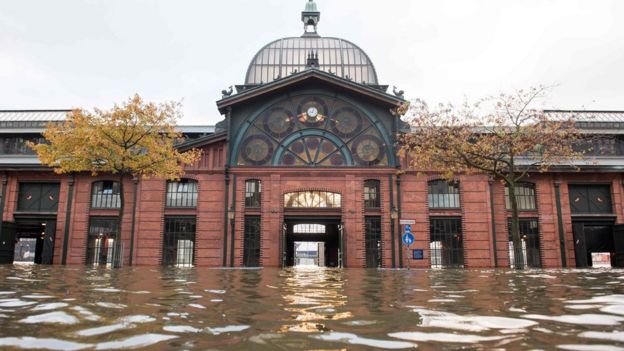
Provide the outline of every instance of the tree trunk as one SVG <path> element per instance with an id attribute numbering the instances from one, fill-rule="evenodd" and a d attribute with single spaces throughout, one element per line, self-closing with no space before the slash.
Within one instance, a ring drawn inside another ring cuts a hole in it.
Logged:
<path id="1" fill-rule="evenodd" d="M 524 263 L 524 254 L 522 248 L 522 244 L 519 227 L 519 214 L 517 202 L 517 199 L 515 195 L 515 181 L 506 181 L 509 191 L 509 197 L 511 208 L 512 215 L 511 216 L 511 226 L 510 231 L 512 239 L 513 244 L 514 260 L 514 265 L 515 269 L 521 270 L 525 268 Z"/>
<path id="2" fill-rule="evenodd" d="M 122 238 L 122 226 L 124 215 L 125 200 L 123 183 L 124 179 L 124 174 L 120 172 L 119 179 L 119 185 L 120 199 L 118 221 L 118 230 L 117 237 L 115 241 L 115 246 L 113 258 L 112 267 L 118 268 L 122 266 L 123 251 Z"/>

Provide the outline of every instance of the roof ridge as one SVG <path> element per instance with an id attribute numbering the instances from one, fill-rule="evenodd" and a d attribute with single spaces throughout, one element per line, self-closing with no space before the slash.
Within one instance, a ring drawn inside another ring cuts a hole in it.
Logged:
<path id="1" fill-rule="evenodd" d="M 0 113 L 9 112 L 15 113 L 16 112 L 69 112 L 73 110 L 71 109 L 18 109 L 6 110 L 0 109 Z"/>
<path id="2" fill-rule="evenodd" d="M 582 112 L 589 113 L 624 113 L 624 110 L 582 110 L 572 109 L 568 110 L 564 109 L 545 109 L 544 112 L 566 113 L 578 113 Z"/>

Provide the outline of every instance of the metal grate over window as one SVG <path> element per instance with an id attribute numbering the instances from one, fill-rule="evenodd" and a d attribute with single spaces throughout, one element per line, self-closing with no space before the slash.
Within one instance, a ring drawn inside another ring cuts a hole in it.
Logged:
<path id="1" fill-rule="evenodd" d="M 109 266 L 120 260 L 120 249 L 116 243 L 118 235 L 118 219 L 109 217 L 92 217 L 90 221 L 87 244 L 86 263 L 89 265 L 105 265 Z"/>
<path id="2" fill-rule="evenodd" d="M 364 204 L 365 208 L 380 208 L 380 180 L 366 180 L 364 183 Z"/>
<path id="3" fill-rule="evenodd" d="M 197 181 L 189 179 L 182 179 L 178 181 L 167 181 L 166 206 L 168 207 L 187 208 L 196 207 L 197 205 L 198 192 L 197 185 Z"/>
<path id="4" fill-rule="evenodd" d="M 243 266 L 248 267 L 258 267 L 260 264 L 261 242 L 261 216 L 245 216 L 244 229 L 243 252 Z"/>
<path id="5" fill-rule="evenodd" d="M 163 251 L 162 264 L 183 267 L 191 267 L 194 263 L 194 255 L 196 231 L 196 218 L 194 217 L 165 217 L 165 224 L 163 246 Z"/>
<path id="6" fill-rule="evenodd" d="M 464 255 L 461 222 L 461 218 L 452 218 L 440 217 L 430 219 L 430 256 L 432 268 L 459 268 L 463 267 Z"/>
<path id="7" fill-rule="evenodd" d="M 120 196 L 120 189 L 119 182 L 113 181 L 98 181 L 93 183 L 92 188 L 92 199 L 91 204 L 92 208 L 101 208 L 106 209 L 115 208 L 119 208 L 121 203 Z"/>
<path id="8" fill-rule="evenodd" d="M 298 234 L 322 234 L 326 233 L 326 226 L 322 224 L 309 224 L 303 223 L 305 224 L 297 224 L 293 226 L 293 233 Z"/>
<path id="9" fill-rule="evenodd" d="M 371 268 L 382 267 L 382 249 L 381 244 L 382 240 L 381 233 L 381 217 L 377 216 L 365 216 L 365 239 L 366 261 L 366 267 Z"/>
<path id="10" fill-rule="evenodd" d="M 538 220 L 535 218 L 523 218 L 519 220 L 519 225 L 522 248 L 524 262 L 524 266 L 534 268 L 541 268 L 540 244 Z M 514 246 L 511 235 L 511 219 L 508 219 L 509 237 L 508 250 L 509 248 L 509 259 L 510 267 L 514 269 L 515 263 Z"/>
<path id="11" fill-rule="evenodd" d="M 261 207 L 261 180 L 247 180 L 245 183 L 245 208 L 257 208 Z"/>
<path id="12" fill-rule="evenodd" d="M 518 209 L 521 210 L 537 210 L 536 202 L 535 185 L 531 183 L 520 183 L 515 185 L 515 196 L 517 201 Z M 509 194 L 509 187 L 505 186 L 505 199 L 506 209 L 511 209 L 511 204 Z"/>
<path id="13" fill-rule="evenodd" d="M 428 182 L 428 198 L 429 208 L 460 208 L 460 203 L 459 182 L 448 182 L 444 180 L 436 180 Z"/>

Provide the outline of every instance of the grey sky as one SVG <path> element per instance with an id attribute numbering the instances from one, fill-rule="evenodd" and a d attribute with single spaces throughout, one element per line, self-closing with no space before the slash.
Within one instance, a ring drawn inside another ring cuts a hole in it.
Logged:
<path id="1" fill-rule="evenodd" d="M 254 54 L 268 42 L 281 37 L 302 35 L 301 12 L 306 0 L 236 0 L 218 1 L 182 0 L 138 1 L 0 0 L 0 109 L 33 109 L 108 106 L 137 92 L 149 100 L 184 100 L 184 124 L 213 124 L 221 119 L 215 105 L 221 90 L 230 85 L 243 83 L 247 67 Z M 475 98 L 505 90 L 540 84 L 558 84 L 547 106 L 569 109 L 624 109 L 624 6 L 624 1 L 590 0 L 492 0 L 488 1 L 392 0 L 317 0 L 322 15 L 319 30 L 321 35 L 342 37 L 353 41 L 368 53 L 376 67 L 380 83 L 399 86 L 409 98 L 423 98 L 429 102 L 460 101 L 464 95 Z"/>

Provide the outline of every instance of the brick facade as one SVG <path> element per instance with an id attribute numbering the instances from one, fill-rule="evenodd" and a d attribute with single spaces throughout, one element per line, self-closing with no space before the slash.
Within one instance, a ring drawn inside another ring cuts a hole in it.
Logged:
<path id="1" fill-rule="evenodd" d="M 137 189 L 137 205 L 134 220 L 134 245 L 132 261 L 135 265 L 159 265 L 162 257 L 164 219 L 168 216 L 196 216 L 195 265 L 217 267 L 223 266 L 225 246 L 227 266 L 232 261 L 236 267 L 243 265 L 244 215 L 257 215 L 261 216 L 261 266 L 280 267 L 280 234 L 286 213 L 284 209 L 284 194 L 291 191 L 324 190 L 342 194 L 342 208 L 323 213 L 339 217 L 345 226 L 346 267 L 365 267 L 364 220 L 365 215 L 380 216 L 382 225 L 382 267 L 400 266 L 399 255 L 403 265 L 420 268 L 429 268 L 429 218 L 461 217 L 465 268 L 509 267 L 507 220 L 511 214 L 505 209 L 504 186 L 498 181 L 491 182 L 483 175 L 459 176 L 461 208 L 457 209 L 428 209 L 428 181 L 436 179 L 435 175 L 405 173 L 398 178 L 394 169 L 328 169 L 305 171 L 283 168 L 269 171 L 250 168 L 233 169 L 230 174 L 229 203 L 235 206 L 232 214 L 225 210 L 225 177 L 223 164 L 213 163 L 215 149 L 223 152 L 222 145 L 213 145 L 205 148 L 203 167 L 190 168 L 185 176 L 198 182 L 198 199 L 196 208 L 188 209 L 165 208 L 166 180 L 148 179 L 135 182 L 131 179 L 124 180 L 126 202 L 122 234 L 124 264 L 129 263 L 132 216 L 132 199 L 135 185 Z M 622 175 L 617 173 L 576 173 L 532 175 L 530 180 L 536 188 L 537 210 L 521 212 L 521 217 L 538 219 L 541 265 L 546 268 L 562 267 L 555 190 L 555 184 L 559 183 L 566 261 L 568 267 L 575 267 L 575 256 L 568 188 L 568 183 L 608 184 L 611 189 L 614 223 L 623 223 L 622 192 Z M 20 213 L 17 209 L 18 191 L 20 182 L 59 182 L 60 189 L 53 262 L 61 264 L 67 207 L 68 189 L 73 178 L 74 196 L 70 206 L 71 216 L 67 257 L 67 264 L 85 264 L 86 242 L 90 217 L 117 216 L 118 210 L 91 209 L 91 187 L 94 181 L 115 179 L 104 175 L 95 177 L 88 175 L 56 175 L 51 172 L 6 171 L 7 181 L 3 221 L 12 223 Z M 413 247 L 424 249 L 424 260 L 413 260 L 405 249 L 398 245 L 402 229 L 392 212 L 393 205 L 402 217 L 417 220 L 412 229 L 416 239 Z M 381 204 L 380 209 L 368 210 L 364 208 L 363 184 L 366 179 L 380 180 Z M 262 204 L 260 209 L 245 209 L 245 182 L 248 178 L 262 181 Z M 234 250 L 231 252 L 232 228 L 234 235 Z M 233 228 L 228 218 L 233 216 Z"/>

